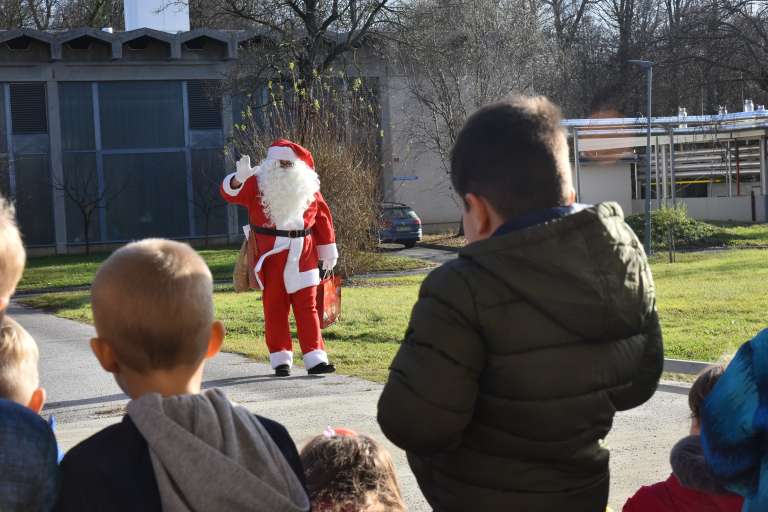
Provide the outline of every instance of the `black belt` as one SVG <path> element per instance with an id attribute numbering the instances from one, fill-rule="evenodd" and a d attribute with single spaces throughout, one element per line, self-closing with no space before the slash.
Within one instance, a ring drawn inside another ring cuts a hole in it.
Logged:
<path id="1" fill-rule="evenodd" d="M 312 231 L 311 229 L 295 230 L 280 230 L 251 225 L 251 230 L 255 233 L 265 235 L 278 237 L 293 238 L 302 238 L 306 237 L 310 235 Z"/>

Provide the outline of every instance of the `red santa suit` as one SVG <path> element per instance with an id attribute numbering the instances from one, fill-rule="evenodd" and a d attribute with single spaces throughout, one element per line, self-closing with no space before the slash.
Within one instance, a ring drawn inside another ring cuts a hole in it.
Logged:
<path id="1" fill-rule="evenodd" d="M 225 201 L 248 208 L 250 226 L 288 232 L 283 237 L 254 232 L 259 254 L 255 269 L 263 294 L 266 342 L 269 349 L 272 369 L 293 362 L 292 343 L 289 324 L 289 312 L 293 309 L 300 344 L 306 369 L 328 361 L 316 308 L 317 287 L 320 282 L 319 261 L 326 262 L 326 268 L 334 266 L 338 256 L 331 213 L 319 190 L 319 183 L 311 154 L 304 148 L 287 140 L 277 140 L 268 150 L 266 158 L 238 188 L 233 188 L 231 181 L 238 173 L 233 173 L 225 177 L 221 187 L 221 194 Z M 289 161 L 294 164 L 287 168 L 280 167 L 280 161 Z M 238 165 L 239 173 L 242 165 L 242 160 Z"/>

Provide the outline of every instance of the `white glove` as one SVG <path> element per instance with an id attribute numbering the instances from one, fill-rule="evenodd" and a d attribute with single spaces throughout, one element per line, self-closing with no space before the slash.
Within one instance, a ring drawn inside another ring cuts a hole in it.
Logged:
<path id="1" fill-rule="evenodd" d="M 235 179 L 241 183 L 243 183 L 250 177 L 256 173 L 257 167 L 251 167 L 250 162 L 250 157 L 247 155 L 243 155 L 236 163 L 236 168 Z"/>
<path id="2" fill-rule="evenodd" d="M 336 265 L 338 260 L 335 258 L 334 259 L 324 260 L 321 263 L 321 269 L 326 272 L 330 272 L 334 269 Z"/>

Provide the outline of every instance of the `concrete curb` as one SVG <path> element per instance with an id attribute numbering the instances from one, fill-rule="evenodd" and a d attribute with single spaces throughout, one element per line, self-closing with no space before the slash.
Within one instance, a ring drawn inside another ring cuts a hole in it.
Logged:
<path id="1" fill-rule="evenodd" d="M 446 252 L 451 252 L 458 253 L 460 249 L 459 247 L 453 247 L 435 244 L 421 242 L 417 244 L 417 247 L 443 251 Z"/>
<path id="2" fill-rule="evenodd" d="M 683 374 L 696 375 L 713 364 L 717 363 L 712 363 L 689 360 L 667 359 L 665 357 L 664 364 L 664 372 Z"/>

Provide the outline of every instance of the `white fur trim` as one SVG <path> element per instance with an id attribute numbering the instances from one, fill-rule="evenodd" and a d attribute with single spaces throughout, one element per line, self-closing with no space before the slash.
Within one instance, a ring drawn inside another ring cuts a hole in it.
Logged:
<path id="1" fill-rule="evenodd" d="M 269 251 L 261 255 L 255 266 L 256 280 L 261 290 L 264 290 L 264 285 L 258 275 L 262 268 L 265 260 L 268 257 L 288 249 L 290 242 L 290 238 L 280 237 L 276 237 L 273 248 Z"/>
<path id="2" fill-rule="evenodd" d="M 319 269 L 315 268 L 304 272 L 300 272 L 300 260 L 304 245 L 305 238 L 290 239 L 289 252 L 284 272 L 284 280 L 287 293 L 291 294 L 308 287 L 320 285 L 320 280 Z"/>
<path id="3" fill-rule="evenodd" d="M 334 243 L 330 244 L 322 245 L 317 245 L 317 250 L 319 259 L 324 261 L 329 260 L 337 260 L 339 256 L 337 245 Z"/>
<path id="4" fill-rule="evenodd" d="M 237 188 L 232 188 L 231 183 L 231 178 L 236 177 L 236 173 L 232 173 L 224 177 L 223 188 L 226 193 L 231 196 L 237 196 L 243 188 L 244 183 L 241 183 L 241 186 Z"/>
<path id="5" fill-rule="evenodd" d="M 327 354 L 324 350 L 318 349 L 307 353 L 303 355 L 304 365 L 306 369 L 310 369 L 317 365 L 321 363 L 327 363 L 329 362 Z"/>
<path id="6" fill-rule="evenodd" d="M 298 159 L 297 155 L 294 152 L 290 147 L 282 146 L 272 146 L 268 148 L 266 158 L 268 160 L 284 160 L 294 162 Z"/>
<path id="7" fill-rule="evenodd" d="M 289 351 L 280 351 L 278 352 L 270 353 L 270 363 L 273 370 L 278 366 L 284 364 L 288 364 L 290 368 L 293 364 L 293 353 Z"/>
<path id="8" fill-rule="evenodd" d="M 320 284 L 320 278 L 319 269 L 316 268 L 305 272 L 300 272 L 300 258 L 303 251 L 304 242 L 305 238 L 296 238 L 276 237 L 275 244 L 271 250 L 261 255 L 255 267 L 257 280 L 262 289 L 264 288 L 263 284 L 257 275 L 262 269 L 264 261 L 268 257 L 283 251 L 288 250 L 289 252 L 283 274 L 284 282 L 287 294 L 291 294 L 308 287 L 312 286 L 316 286 Z"/>

